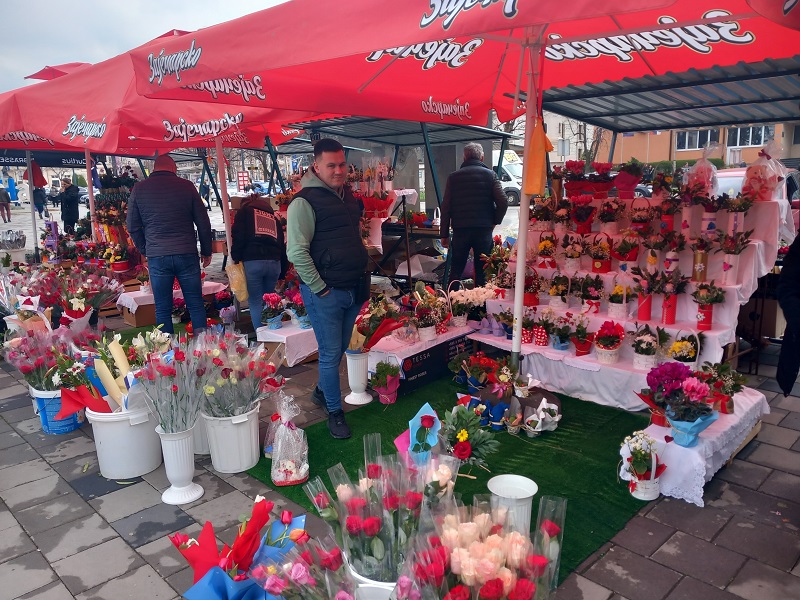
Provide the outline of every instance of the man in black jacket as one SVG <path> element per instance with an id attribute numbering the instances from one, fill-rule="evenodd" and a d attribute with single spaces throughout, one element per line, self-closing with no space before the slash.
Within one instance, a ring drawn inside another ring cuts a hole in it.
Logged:
<path id="1" fill-rule="evenodd" d="M 243 262 L 247 286 L 250 315 L 254 330 L 262 326 L 261 318 L 263 307 L 263 294 L 274 292 L 277 282 L 284 279 L 288 266 L 288 262 L 282 224 L 275 216 L 272 208 L 268 202 L 257 194 L 252 194 L 246 198 L 241 209 L 236 213 L 231 232 L 232 242 L 231 257 L 235 263 Z"/>
<path id="2" fill-rule="evenodd" d="M 207 211 L 193 183 L 178 177 L 176 164 L 170 156 L 163 154 L 156 159 L 153 172 L 147 179 L 136 184 L 131 192 L 128 204 L 127 225 L 131 237 L 138 250 L 147 258 L 152 290 L 155 302 L 157 324 L 167 333 L 174 333 L 171 317 L 173 298 L 173 281 L 177 278 L 192 321 L 193 331 L 198 332 L 206 328 L 206 315 L 202 294 L 202 281 L 197 249 L 197 238 L 199 238 L 203 268 L 211 263 L 212 247 L 211 226 Z"/>
<path id="3" fill-rule="evenodd" d="M 61 207 L 62 219 L 64 223 L 64 231 L 71 234 L 75 234 L 75 226 L 79 218 L 79 212 L 80 192 L 77 186 L 73 185 L 70 177 L 65 177 L 60 181 L 62 182 L 61 191 L 58 198 Z"/>
<path id="4" fill-rule="evenodd" d="M 459 170 L 452 173 L 448 178 L 441 210 L 441 223 L 440 227 L 442 246 L 448 247 L 450 225 L 453 230 L 450 261 L 450 281 L 461 279 L 471 249 L 473 253 L 475 265 L 475 282 L 479 287 L 486 283 L 481 255 L 490 253 L 493 245 L 492 236 L 494 226 L 501 223 L 507 210 L 507 201 L 500 182 L 494 172 L 483 163 L 484 155 L 481 145 L 477 143 L 467 143 L 464 148 L 464 161 Z"/>

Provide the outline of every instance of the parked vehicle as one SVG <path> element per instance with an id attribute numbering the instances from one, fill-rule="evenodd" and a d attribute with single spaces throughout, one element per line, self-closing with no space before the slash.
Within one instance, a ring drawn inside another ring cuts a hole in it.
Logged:
<path id="1" fill-rule="evenodd" d="M 522 161 L 516 152 L 512 150 L 505 150 L 503 156 L 503 162 L 498 172 L 498 164 L 500 156 L 500 151 L 493 151 L 493 158 L 492 165 L 502 183 L 509 207 L 519 205 L 520 201 L 522 185 Z"/>

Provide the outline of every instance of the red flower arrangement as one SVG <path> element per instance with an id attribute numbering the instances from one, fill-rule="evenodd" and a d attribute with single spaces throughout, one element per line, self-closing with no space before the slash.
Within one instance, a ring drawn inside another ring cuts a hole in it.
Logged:
<path id="1" fill-rule="evenodd" d="M 624 328 L 618 323 L 611 321 L 605 321 L 595 335 L 595 343 L 602 348 L 612 350 L 620 346 L 625 336 Z"/>

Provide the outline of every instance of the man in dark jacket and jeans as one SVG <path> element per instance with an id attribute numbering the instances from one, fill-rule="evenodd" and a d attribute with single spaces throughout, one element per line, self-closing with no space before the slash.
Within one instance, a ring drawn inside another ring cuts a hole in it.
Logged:
<path id="1" fill-rule="evenodd" d="M 64 231 L 71 234 L 75 234 L 75 226 L 79 218 L 79 214 L 80 192 L 77 186 L 73 185 L 69 177 L 62 178 L 61 192 L 58 197 L 61 208 L 62 220 L 64 224 Z"/>
<path id="2" fill-rule="evenodd" d="M 452 173 L 448 178 L 441 210 L 441 220 L 440 229 L 442 246 L 448 247 L 450 225 L 453 230 L 450 261 L 450 281 L 461 279 L 471 249 L 474 255 L 475 269 L 475 284 L 482 287 L 486 282 L 480 255 L 491 253 L 493 243 L 492 236 L 494 226 L 501 223 L 507 210 L 507 201 L 500 182 L 494 172 L 483 163 L 484 155 L 481 145 L 477 143 L 467 143 L 464 148 L 464 161 L 459 170 Z"/>
<path id="3" fill-rule="evenodd" d="M 156 310 L 156 320 L 164 332 L 174 333 L 171 317 L 173 298 L 173 281 L 177 278 L 192 321 L 193 330 L 197 332 L 206 329 L 206 314 L 203 301 L 201 272 L 197 251 L 197 238 L 199 237 L 203 268 L 211 263 L 212 248 L 212 237 L 209 217 L 195 186 L 189 181 L 178 177 L 176 164 L 172 158 L 165 154 L 156 159 L 153 172 L 149 178 L 136 184 L 131 192 L 128 204 L 127 225 L 130 235 L 141 254 L 147 257 L 151 284 Z"/>
<path id="4" fill-rule="evenodd" d="M 301 179 L 302 187 L 289 206 L 287 217 L 288 258 L 293 263 L 301 282 L 300 291 L 318 343 L 319 359 L 319 382 L 311 398 L 328 413 L 328 428 L 333 438 L 348 439 L 351 435 L 342 410 L 339 371 L 340 362 L 348 346 L 357 315 L 366 299 L 358 296 L 359 284 L 365 272 L 369 258 L 361 240 L 360 223 L 363 206 L 353 195 L 346 181 L 348 167 L 342 145 L 334 139 L 321 139 L 314 145 L 314 164 Z"/>

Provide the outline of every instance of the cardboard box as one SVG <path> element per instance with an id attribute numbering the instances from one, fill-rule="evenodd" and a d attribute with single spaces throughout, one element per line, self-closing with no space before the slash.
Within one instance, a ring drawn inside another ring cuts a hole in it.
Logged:
<path id="1" fill-rule="evenodd" d="M 240 209 L 242 204 L 244 200 L 244 196 L 230 196 L 229 198 L 230 202 L 230 206 L 231 210 L 236 210 Z"/>
<path id="2" fill-rule="evenodd" d="M 155 304 L 146 304 L 138 307 L 136 313 L 132 312 L 126 307 L 121 307 L 122 316 L 125 323 L 134 327 L 154 326 L 156 323 Z"/>
<path id="3" fill-rule="evenodd" d="M 455 356 L 464 351 L 468 343 L 471 347 L 472 342 L 463 335 L 438 344 L 433 347 L 406 358 L 402 362 L 401 367 L 404 377 L 401 381 L 398 393 L 402 395 L 409 393 L 449 373 L 448 364 Z"/>

